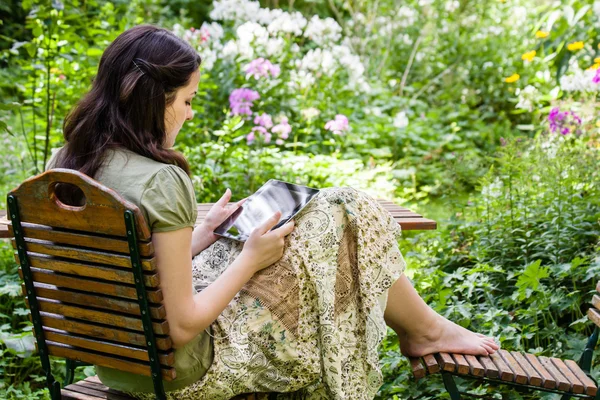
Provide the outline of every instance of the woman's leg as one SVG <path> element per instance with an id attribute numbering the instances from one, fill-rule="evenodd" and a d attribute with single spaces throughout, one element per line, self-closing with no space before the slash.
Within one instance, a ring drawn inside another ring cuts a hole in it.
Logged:
<path id="1" fill-rule="evenodd" d="M 487 355 L 495 352 L 499 347 L 493 339 L 470 331 L 448 320 L 431 309 L 421 298 L 415 290 L 406 276 L 404 274 L 389 288 L 387 304 L 384 317 L 387 324 L 397 333 L 402 353 L 408 356 L 417 357 L 438 352 L 445 352 L 478 355 Z"/>

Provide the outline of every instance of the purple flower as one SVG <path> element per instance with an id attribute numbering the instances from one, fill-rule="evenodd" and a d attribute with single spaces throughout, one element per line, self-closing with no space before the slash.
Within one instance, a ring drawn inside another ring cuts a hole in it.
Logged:
<path id="1" fill-rule="evenodd" d="M 337 114 L 334 120 L 328 121 L 325 125 L 325 129 L 333 132 L 333 134 L 339 135 L 343 134 L 343 132 L 348 130 L 349 126 L 347 117 L 341 114 Z"/>
<path id="2" fill-rule="evenodd" d="M 566 135 L 570 133 L 570 131 L 568 127 L 566 127 L 562 129 L 561 132 L 562 135 Z"/>
<path id="3" fill-rule="evenodd" d="M 552 133 L 560 132 L 562 135 L 566 135 L 572 132 L 578 132 L 577 126 L 582 124 L 582 119 L 576 114 L 572 111 L 562 111 L 557 107 L 553 107 L 548 116 L 549 126 Z"/>
<path id="4" fill-rule="evenodd" d="M 262 126 L 257 126 L 253 127 L 250 134 L 248 135 L 252 135 L 252 139 L 254 140 L 256 133 L 257 132 L 263 135 L 265 144 L 266 143 L 270 143 L 272 135 L 268 132 L 266 128 Z"/>
<path id="5" fill-rule="evenodd" d="M 272 127 L 273 127 L 273 122 L 271 116 L 268 114 L 264 113 L 256 116 L 253 123 L 267 128 L 268 129 Z"/>
<path id="6" fill-rule="evenodd" d="M 280 73 L 280 67 L 271 63 L 270 61 L 261 57 L 252 61 L 246 65 L 244 69 L 246 73 L 247 78 L 251 76 L 255 79 L 259 79 L 261 77 L 277 77 Z"/>
<path id="7" fill-rule="evenodd" d="M 279 133 L 281 139 L 287 139 L 292 129 L 288 122 L 288 118 L 286 117 L 281 117 L 281 122 L 273 127 L 271 130 L 272 133 Z"/>
<path id="8" fill-rule="evenodd" d="M 232 115 L 244 115 L 251 116 L 252 114 L 251 108 L 253 104 L 252 102 L 260 98 L 259 93 L 253 90 L 245 88 L 240 88 L 232 91 L 229 97 L 230 106 Z"/>
<path id="9" fill-rule="evenodd" d="M 592 78 L 592 82 L 596 84 L 600 83 L 600 68 L 597 68 L 594 77 Z"/>
<path id="10" fill-rule="evenodd" d="M 277 145 L 281 145 L 285 142 L 281 139 L 277 139 L 276 142 Z"/>
<path id="11" fill-rule="evenodd" d="M 501 147 L 502 145 L 503 147 L 507 145 L 507 142 L 505 138 L 501 137 L 500 140 Z"/>
<path id="12" fill-rule="evenodd" d="M 252 143 L 255 139 L 255 135 L 253 131 L 246 136 L 247 143 L 248 145 Z"/>

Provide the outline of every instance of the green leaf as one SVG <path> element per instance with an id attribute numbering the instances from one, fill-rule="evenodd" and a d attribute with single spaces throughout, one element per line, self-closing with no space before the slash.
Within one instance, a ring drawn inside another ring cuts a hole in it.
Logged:
<path id="1" fill-rule="evenodd" d="M 519 300 L 523 300 L 527 297 L 528 293 L 528 289 L 531 291 L 536 291 L 540 284 L 540 280 L 549 277 L 549 267 L 540 267 L 542 261 L 538 259 L 538 260 L 527 266 L 524 270 L 519 276 L 517 280 L 516 286 L 518 287 L 519 296 Z"/>

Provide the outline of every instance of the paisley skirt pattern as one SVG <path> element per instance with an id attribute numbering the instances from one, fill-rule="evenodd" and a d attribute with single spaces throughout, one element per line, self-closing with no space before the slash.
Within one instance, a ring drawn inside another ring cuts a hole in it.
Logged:
<path id="1" fill-rule="evenodd" d="M 345 187 L 324 189 L 295 217 L 296 227 L 286 238 L 283 256 L 277 263 L 257 273 L 237 295 L 211 326 L 214 348 L 214 363 L 200 380 L 184 388 L 167 393 L 169 399 L 229 399 L 238 394 L 256 392 L 280 392 L 279 399 L 372 399 L 382 384 L 377 348 L 387 331 L 383 316 L 388 289 L 404 270 L 405 263 L 397 245 L 401 229 L 390 214 L 374 199 L 362 191 Z M 193 279 L 196 290 L 200 291 L 211 283 L 229 266 L 242 250 L 242 243 L 222 238 L 193 259 Z M 154 395 L 138 393 L 136 397 L 146 400 Z"/>

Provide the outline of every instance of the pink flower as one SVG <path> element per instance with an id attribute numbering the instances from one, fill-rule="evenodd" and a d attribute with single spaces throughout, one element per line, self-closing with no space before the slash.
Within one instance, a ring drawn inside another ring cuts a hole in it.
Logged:
<path id="1" fill-rule="evenodd" d="M 285 142 L 281 139 L 277 139 L 276 142 L 277 145 L 281 145 Z"/>
<path id="2" fill-rule="evenodd" d="M 261 57 L 252 61 L 244 67 L 245 72 L 247 78 L 251 76 L 258 80 L 261 77 L 277 77 L 280 73 L 280 67 L 271 63 L 270 61 Z"/>
<path id="3" fill-rule="evenodd" d="M 272 133 L 279 133 L 281 139 L 287 139 L 292 129 L 288 122 L 288 118 L 286 117 L 282 117 L 280 123 L 274 126 L 271 130 Z"/>
<path id="4" fill-rule="evenodd" d="M 250 89 L 244 88 L 240 88 L 233 90 L 229 97 L 230 106 L 232 115 L 242 115 L 251 116 L 252 112 L 251 108 L 253 104 L 251 103 L 261 97 L 256 91 Z"/>
<path id="5" fill-rule="evenodd" d="M 253 127 L 250 134 L 248 135 L 252 135 L 252 139 L 254 140 L 256 132 L 263 135 L 265 144 L 266 143 L 270 143 L 272 135 L 272 134 L 268 132 L 266 128 L 262 126 L 257 126 Z"/>
<path id="6" fill-rule="evenodd" d="M 336 114 L 335 119 L 327 122 L 324 127 L 328 130 L 333 132 L 333 134 L 342 135 L 344 131 L 348 131 L 349 125 L 347 117 L 341 114 Z"/>
<path id="7" fill-rule="evenodd" d="M 594 77 L 592 78 L 592 82 L 596 84 L 600 83 L 600 68 L 597 68 Z"/>
<path id="8" fill-rule="evenodd" d="M 273 122 L 271 116 L 268 114 L 264 113 L 256 116 L 253 123 L 267 128 L 268 129 L 272 127 L 273 127 Z"/>
<path id="9" fill-rule="evenodd" d="M 253 131 L 246 136 L 247 143 L 248 145 L 252 143 L 255 139 L 255 135 Z"/>

